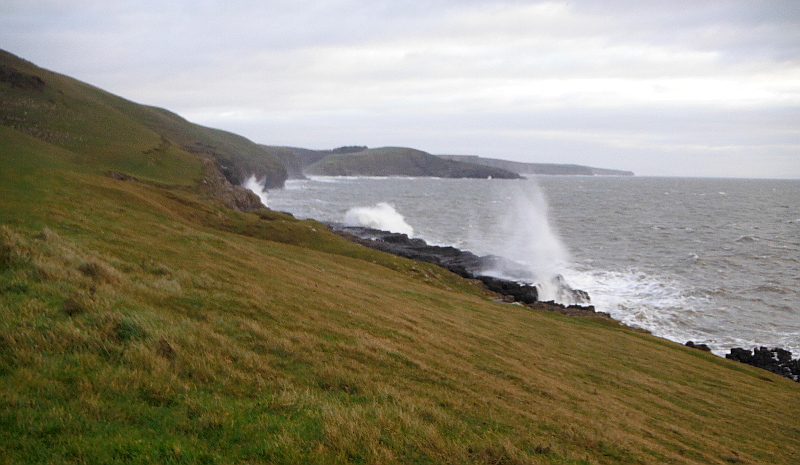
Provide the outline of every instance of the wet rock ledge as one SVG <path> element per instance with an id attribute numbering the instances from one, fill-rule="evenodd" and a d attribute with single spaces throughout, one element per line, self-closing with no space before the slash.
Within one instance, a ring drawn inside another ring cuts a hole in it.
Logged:
<path id="1" fill-rule="evenodd" d="M 562 305 L 551 301 L 545 302 L 540 301 L 536 286 L 481 274 L 482 270 L 498 268 L 500 264 L 507 268 L 513 268 L 516 264 L 497 256 L 480 256 L 468 251 L 463 251 L 454 247 L 429 245 L 422 239 L 410 238 L 405 234 L 389 232 L 370 228 L 347 226 L 333 223 L 328 225 L 333 231 L 352 241 L 368 247 L 414 260 L 435 264 L 465 278 L 480 281 L 485 288 L 500 295 L 502 300 L 508 302 L 516 302 L 534 308 L 553 311 L 571 316 L 594 316 L 610 318 L 607 313 L 597 312 L 592 305 L 588 305 L 589 297 L 585 291 L 573 289 L 559 276 L 555 279 L 561 293 L 570 300 L 579 303 L 574 305 Z"/>
<path id="2" fill-rule="evenodd" d="M 789 378 L 800 383 L 800 359 L 792 359 L 792 354 L 790 351 L 780 348 L 769 349 L 765 347 L 756 348 L 752 351 L 741 348 L 733 348 L 726 358 L 744 363 L 764 369 L 776 374 Z"/>
<path id="3" fill-rule="evenodd" d="M 795 381 L 800 382 L 800 359 L 792 359 L 792 354 L 790 351 L 780 348 L 769 349 L 763 346 L 752 350 L 740 348 L 734 348 L 730 349 L 730 353 L 725 355 L 725 358 L 736 361 L 767 370 L 778 375 L 786 377 Z M 707 344 L 698 344 L 688 340 L 685 345 L 689 347 L 708 352 L 712 351 Z"/>

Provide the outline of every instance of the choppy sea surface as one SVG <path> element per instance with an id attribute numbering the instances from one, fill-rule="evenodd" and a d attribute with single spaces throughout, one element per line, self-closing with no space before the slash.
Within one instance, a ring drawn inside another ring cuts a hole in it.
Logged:
<path id="1" fill-rule="evenodd" d="M 681 343 L 691 340 L 709 345 L 720 356 L 733 347 L 782 347 L 800 356 L 800 180 L 544 176 L 523 180 L 488 180 L 417 178 L 316 178 L 288 182 L 286 188 L 267 192 L 269 208 L 323 221 L 364 225 L 402 232 L 438 245 L 452 245 L 481 255 L 494 253 L 525 265 L 539 275 L 561 274 L 571 286 L 587 291 L 596 308 L 625 323 Z"/>

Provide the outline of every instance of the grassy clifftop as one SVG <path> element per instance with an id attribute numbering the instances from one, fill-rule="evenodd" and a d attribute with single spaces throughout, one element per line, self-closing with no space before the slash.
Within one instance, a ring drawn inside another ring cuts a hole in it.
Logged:
<path id="1" fill-rule="evenodd" d="M 0 463 L 526 463 L 557 464 L 675 463 L 796 463 L 800 454 L 800 421 L 792 408 L 800 402 L 799 385 L 779 376 L 594 319 L 576 319 L 493 301 L 473 284 L 438 268 L 359 247 L 336 236 L 317 223 L 266 210 L 246 214 L 226 207 L 190 185 L 203 166 L 191 153 L 169 147 L 160 165 L 141 152 L 112 151 L 99 140 L 64 143 L 33 135 L 31 125 L 18 129 L 4 122 L 0 134 Z M 140 141 L 160 141 L 160 136 L 120 123 L 118 147 L 137 147 Z M 129 166 L 136 179 L 107 176 L 105 167 Z M 76 129 L 86 122 L 64 120 L 64 133 L 91 140 Z"/>
<path id="2" fill-rule="evenodd" d="M 498 168 L 484 166 L 468 163 L 443 159 L 419 150 L 399 147 L 382 147 L 384 148 L 369 149 L 353 153 L 331 154 L 305 167 L 305 173 L 312 174 L 334 176 L 425 176 L 451 178 L 496 178 L 515 179 L 520 177 L 518 174 Z"/>
<path id="3" fill-rule="evenodd" d="M 210 157 L 231 183 L 238 185 L 251 174 L 264 178 L 268 187 L 280 187 L 287 177 L 286 170 L 280 161 L 256 144 L 238 135 L 193 124 L 173 113 L 163 109 L 137 104 L 68 77 L 42 69 L 5 51 L 0 50 L 0 123 L 76 154 L 81 163 L 96 170 L 116 170 L 135 176 L 168 183 L 191 184 L 200 179 L 202 169 L 201 156 Z"/>

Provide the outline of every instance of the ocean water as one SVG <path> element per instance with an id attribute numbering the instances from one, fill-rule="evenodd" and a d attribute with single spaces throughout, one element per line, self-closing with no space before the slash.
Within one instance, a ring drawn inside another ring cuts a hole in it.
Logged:
<path id="1" fill-rule="evenodd" d="M 720 356 L 733 347 L 782 347 L 800 356 L 800 181 L 682 178 L 545 176 L 522 180 L 486 180 L 419 178 L 318 178 L 288 182 L 286 188 L 267 192 L 269 208 L 323 221 L 364 225 L 402 232 L 438 245 L 451 245 L 480 254 L 497 254 L 529 268 L 540 284 L 553 274 L 561 274 L 571 286 L 587 291 L 597 309 L 625 323 L 681 343 L 691 340 L 709 345 Z M 520 279 L 501 270 L 487 270 L 492 274 Z"/>

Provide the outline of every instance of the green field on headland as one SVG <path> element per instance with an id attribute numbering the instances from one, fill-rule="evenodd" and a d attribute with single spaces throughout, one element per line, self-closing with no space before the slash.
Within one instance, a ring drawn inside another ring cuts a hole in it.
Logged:
<path id="1" fill-rule="evenodd" d="M 304 168 L 305 172 L 309 174 L 332 176 L 399 176 L 422 177 L 462 178 L 481 178 L 516 179 L 522 177 L 518 174 L 505 169 L 458 161 L 444 159 L 419 150 L 401 147 L 383 147 L 350 153 L 341 153 L 329 155 Z"/>
<path id="2" fill-rule="evenodd" d="M 0 463 L 173 463 L 177 464 L 338 463 L 615 464 L 619 463 L 764 464 L 800 463 L 800 384 L 780 376 L 619 326 L 598 318 L 575 318 L 497 302 L 476 285 L 438 267 L 389 255 L 348 242 L 318 223 L 255 207 L 252 195 L 231 183 L 251 169 L 280 180 L 286 171 L 269 152 L 238 136 L 193 125 L 166 111 L 138 105 L 3 54 L 0 58 L 0 425 Z"/>

